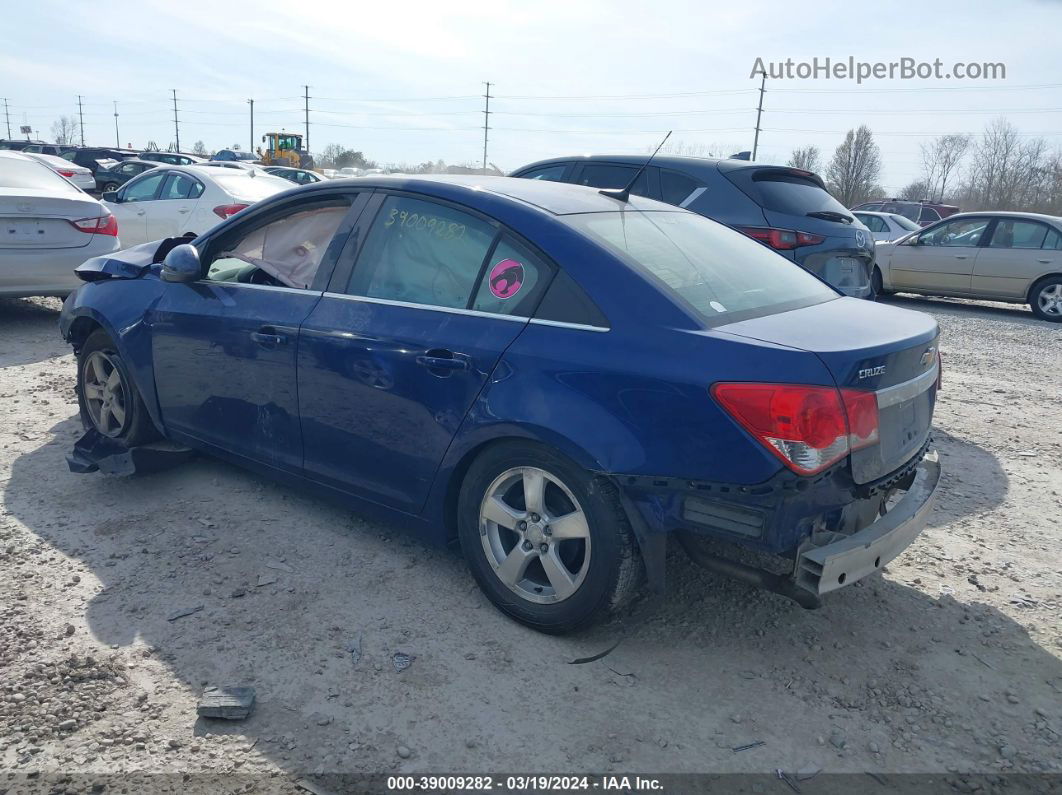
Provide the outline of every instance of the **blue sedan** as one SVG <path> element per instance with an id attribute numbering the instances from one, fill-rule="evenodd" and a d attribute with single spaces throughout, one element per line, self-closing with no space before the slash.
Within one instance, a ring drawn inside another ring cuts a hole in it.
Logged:
<path id="1" fill-rule="evenodd" d="M 347 502 L 363 512 L 408 525 L 439 545 L 458 540 L 480 588 L 507 615 L 545 632 L 571 632 L 624 605 L 643 583 L 662 589 L 667 542 L 674 537 L 703 565 L 815 607 L 821 595 L 873 573 L 911 544 L 925 523 L 939 478 L 930 425 L 939 382 L 938 327 L 924 314 L 847 298 L 805 270 L 738 232 L 691 212 L 643 198 L 609 195 L 581 186 L 507 178 L 420 178 L 379 176 L 296 187 L 237 213 L 197 238 L 170 239 L 87 261 L 77 272 L 85 283 L 65 302 L 59 327 L 77 354 L 77 392 L 88 433 L 132 449 L 163 438 Z"/>

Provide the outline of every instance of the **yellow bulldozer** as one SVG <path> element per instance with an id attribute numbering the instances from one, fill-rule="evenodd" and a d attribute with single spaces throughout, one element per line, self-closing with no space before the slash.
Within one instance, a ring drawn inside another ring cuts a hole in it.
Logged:
<path id="1" fill-rule="evenodd" d="M 281 132 L 269 132 L 262 136 L 262 141 L 266 146 L 264 152 L 260 147 L 258 151 L 262 164 L 267 165 L 286 166 L 296 168 L 313 169 L 314 163 L 312 156 L 303 148 L 303 135 Z"/>

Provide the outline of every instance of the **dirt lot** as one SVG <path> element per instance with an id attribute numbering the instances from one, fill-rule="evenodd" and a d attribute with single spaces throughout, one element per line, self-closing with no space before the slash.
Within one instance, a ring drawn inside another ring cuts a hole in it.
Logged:
<path id="1" fill-rule="evenodd" d="M 670 590 L 663 606 L 642 606 L 620 621 L 568 639 L 543 637 L 503 618 L 480 596 L 457 553 L 429 548 L 397 531 L 212 460 L 201 459 L 162 474 L 131 479 L 70 474 L 63 458 L 80 432 L 73 390 L 73 358 L 56 331 L 58 300 L 0 300 L 0 626 L 0 791 L 26 782 L 26 772 L 217 772 L 257 792 L 256 780 L 293 792 L 295 779 L 336 772 L 544 771 L 767 772 L 819 767 L 827 771 L 950 773 L 957 788 L 970 790 L 963 773 L 1062 772 L 1062 528 L 1062 328 L 1034 320 L 1026 308 L 897 297 L 895 303 L 934 314 L 944 329 L 945 382 L 935 424 L 945 473 L 939 502 L 926 533 L 883 574 L 833 595 L 818 612 L 708 574 L 676 553 L 669 562 Z M 220 725 L 195 717 L 204 685 L 250 685 L 257 689 L 257 710 L 244 722 Z M 598 662 L 572 666 L 568 661 L 604 650 L 619 640 L 618 649 Z M 416 656 L 402 673 L 391 664 L 396 651 Z"/>

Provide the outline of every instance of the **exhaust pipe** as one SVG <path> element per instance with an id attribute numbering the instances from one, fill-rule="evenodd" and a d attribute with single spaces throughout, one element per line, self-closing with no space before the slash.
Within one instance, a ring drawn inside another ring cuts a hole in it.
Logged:
<path id="1" fill-rule="evenodd" d="M 690 557 L 694 562 L 710 571 L 742 581 L 788 598 L 807 610 L 821 608 L 821 599 L 816 595 L 796 585 L 790 577 L 770 572 L 711 554 L 686 541 L 684 534 L 679 533 L 680 542 Z"/>

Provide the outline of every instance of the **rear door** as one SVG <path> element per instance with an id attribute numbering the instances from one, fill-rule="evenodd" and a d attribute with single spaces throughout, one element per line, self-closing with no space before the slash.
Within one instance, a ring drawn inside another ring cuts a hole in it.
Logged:
<path id="1" fill-rule="evenodd" d="M 414 194 L 378 193 L 336 267 L 329 289 L 301 327 L 298 362 L 300 411 L 305 442 L 305 471 L 314 480 L 410 513 L 421 510 L 436 471 L 458 427 L 503 353 L 525 326 L 551 276 L 550 266 L 524 245 L 505 236 L 497 223 L 457 205 Z"/>
<path id="2" fill-rule="evenodd" d="M 145 206 L 147 213 L 145 217 L 147 239 L 152 240 L 178 236 L 188 229 L 205 188 L 201 181 L 188 174 L 180 172 L 171 172 L 166 177 L 161 186 L 156 199 Z"/>
<path id="3" fill-rule="evenodd" d="M 922 292 L 940 292 L 946 294 L 968 294 L 972 291 L 971 278 L 981 249 L 980 244 L 990 222 L 990 217 L 968 217 L 943 222 L 894 247 L 889 262 L 891 284 L 898 289 L 908 288 Z"/>
<path id="4" fill-rule="evenodd" d="M 971 288 L 975 294 L 992 297 L 1025 299 L 1033 281 L 1041 275 L 1052 270 L 1058 270 L 1062 252 L 1057 249 L 1059 233 L 1041 221 L 1000 217 L 996 221 L 986 246 L 982 247 L 975 262 Z"/>

